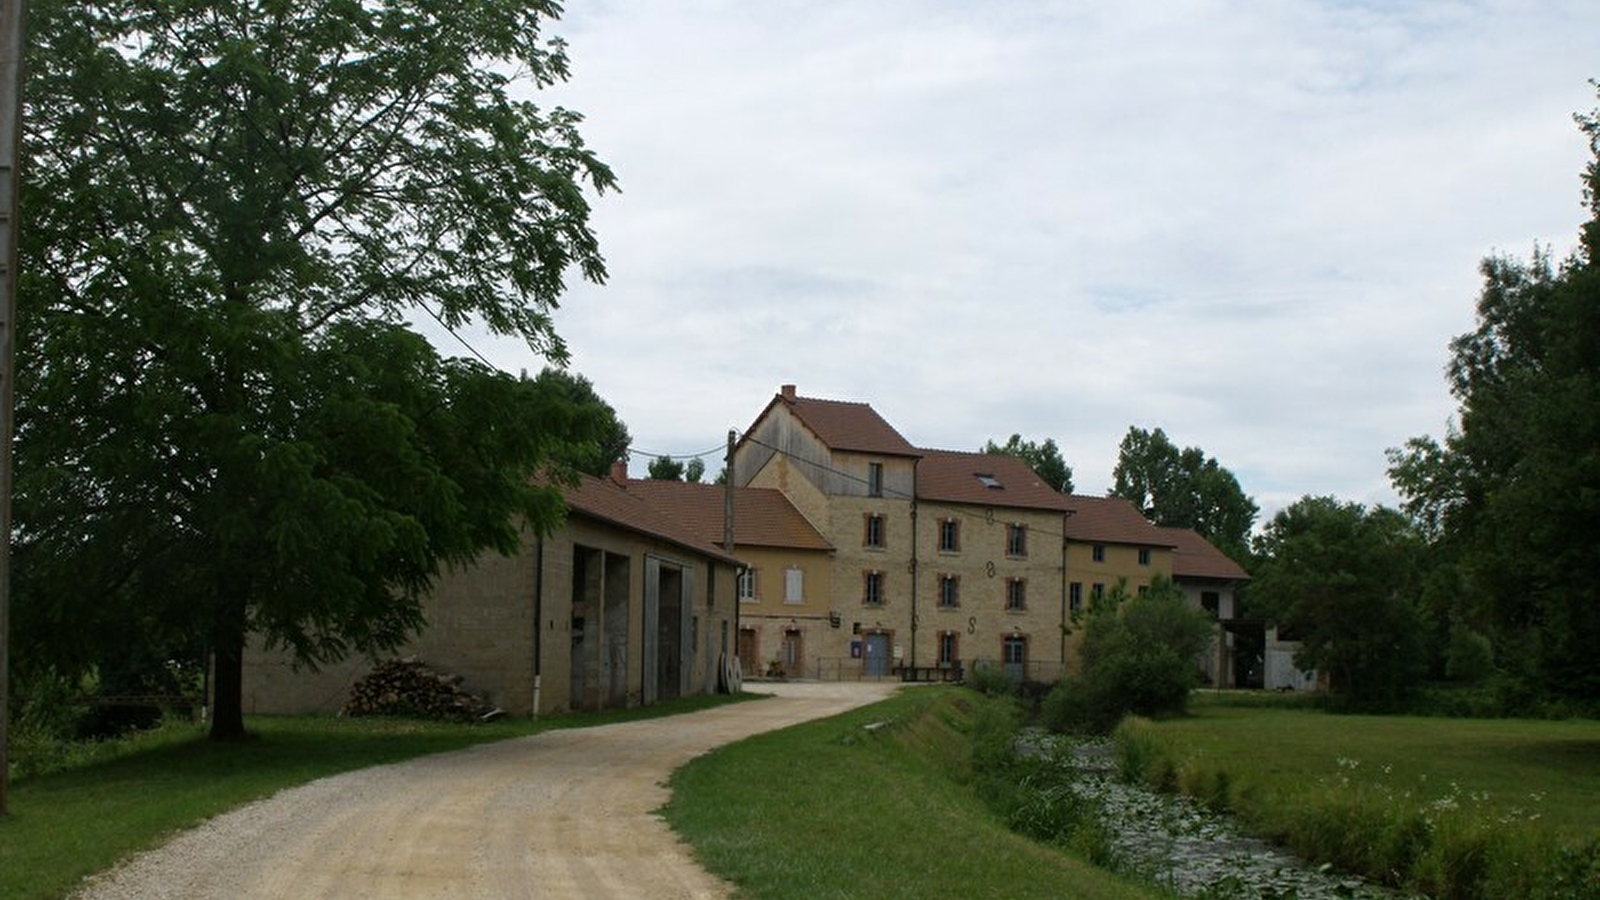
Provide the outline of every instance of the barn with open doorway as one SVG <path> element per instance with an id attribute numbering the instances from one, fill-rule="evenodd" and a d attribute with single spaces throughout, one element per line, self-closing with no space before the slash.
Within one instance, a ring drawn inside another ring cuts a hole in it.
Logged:
<path id="1" fill-rule="evenodd" d="M 426 628 L 393 655 L 418 657 L 436 671 L 462 677 L 462 687 L 517 715 L 629 707 L 719 689 L 723 662 L 734 653 L 737 559 L 698 538 L 616 480 L 586 477 L 564 492 L 570 511 L 565 526 L 542 540 L 529 536 L 518 555 L 484 555 L 470 567 L 445 573 L 425 601 Z M 282 652 L 253 646 L 246 659 L 245 700 L 247 712 L 301 713 L 338 711 L 354 683 L 370 671 L 374 661 L 358 657 L 314 672 L 295 670 Z"/>

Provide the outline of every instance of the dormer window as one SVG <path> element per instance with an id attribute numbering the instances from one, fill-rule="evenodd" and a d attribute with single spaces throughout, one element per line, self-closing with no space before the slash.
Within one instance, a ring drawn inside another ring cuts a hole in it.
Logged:
<path id="1" fill-rule="evenodd" d="M 997 490 L 1003 489 L 1003 484 L 993 474 L 983 473 L 975 473 L 975 476 L 986 489 Z"/>

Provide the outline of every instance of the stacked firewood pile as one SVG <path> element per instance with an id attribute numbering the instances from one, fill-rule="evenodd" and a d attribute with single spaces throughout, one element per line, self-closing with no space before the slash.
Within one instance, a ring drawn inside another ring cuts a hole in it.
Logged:
<path id="1" fill-rule="evenodd" d="M 398 715 L 455 721 L 473 721 L 493 719 L 499 712 L 483 699 L 462 689 L 460 676 L 438 673 L 413 656 L 380 662 L 372 672 L 354 685 L 342 711 L 347 716 Z"/>

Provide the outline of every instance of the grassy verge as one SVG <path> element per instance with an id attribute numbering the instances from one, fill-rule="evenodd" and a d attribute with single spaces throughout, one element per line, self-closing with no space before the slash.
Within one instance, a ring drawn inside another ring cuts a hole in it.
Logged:
<path id="1" fill-rule="evenodd" d="M 946 896 L 1016 900 L 1069 898 L 1143 900 L 1164 896 L 1013 833 L 978 797 L 970 783 L 971 731 L 986 700 L 972 692 L 954 688 L 921 688 L 901 692 L 886 702 L 834 718 L 747 739 L 696 759 L 672 777 L 673 799 L 662 812 L 711 871 L 739 885 L 739 896 L 772 900 L 810 900 L 829 897 L 918 898 Z"/>
<path id="2" fill-rule="evenodd" d="M 247 722 L 256 739 L 234 744 L 211 744 L 197 726 L 169 726 L 122 743 L 110 758 L 69 770 L 17 781 L 9 793 L 10 816 L 0 819 L 0 897 L 4 900 L 49 900 L 67 895 L 85 876 L 109 867 L 128 854 L 157 845 L 165 836 L 249 801 L 327 775 L 562 727 L 581 727 L 685 712 L 731 701 L 729 697 L 694 697 L 634 710 L 530 719 L 505 719 L 484 725 L 457 725 L 393 719 L 343 719 L 300 717 L 259 717 Z"/>
<path id="3" fill-rule="evenodd" d="M 1130 719 L 1117 732 L 1119 747 L 1129 771 L 1158 788 L 1179 790 L 1238 813 L 1249 826 L 1287 844 L 1302 855 L 1445 900 L 1514 897 L 1600 897 L 1600 722 L 1460 719 L 1334 715 L 1308 710 L 1201 703 L 1192 717 L 1158 723 Z"/>

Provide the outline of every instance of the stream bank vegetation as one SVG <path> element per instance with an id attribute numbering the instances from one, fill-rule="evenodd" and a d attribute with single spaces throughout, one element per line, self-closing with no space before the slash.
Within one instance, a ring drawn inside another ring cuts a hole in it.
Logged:
<path id="1" fill-rule="evenodd" d="M 1006 759 L 1022 716 L 1015 702 L 956 687 L 928 686 L 902 690 L 886 701 L 830 719 L 758 735 L 700 756 L 672 775 L 672 797 L 661 813 L 711 872 L 736 884 L 738 896 L 771 900 L 810 900 L 817 897 L 923 898 L 945 896 L 1014 900 L 1076 898 L 1091 900 L 1163 900 L 1167 893 L 1097 867 L 1078 854 L 1063 851 L 1056 838 L 1070 833 L 1073 816 L 1019 788 L 1015 771 L 1001 772 L 987 764 Z"/>
<path id="2" fill-rule="evenodd" d="M 1588 721 L 1472 720 L 1392 716 L 1331 715 L 1320 711 L 1207 703 L 1202 697 L 1193 716 L 1159 721 L 1127 718 L 1114 734 L 1123 777 L 1163 791 L 1179 792 L 1236 815 L 1245 827 L 1289 848 L 1302 857 L 1438 900 L 1484 900 L 1513 897 L 1581 900 L 1600 896 L 1600 723 Z"/>

